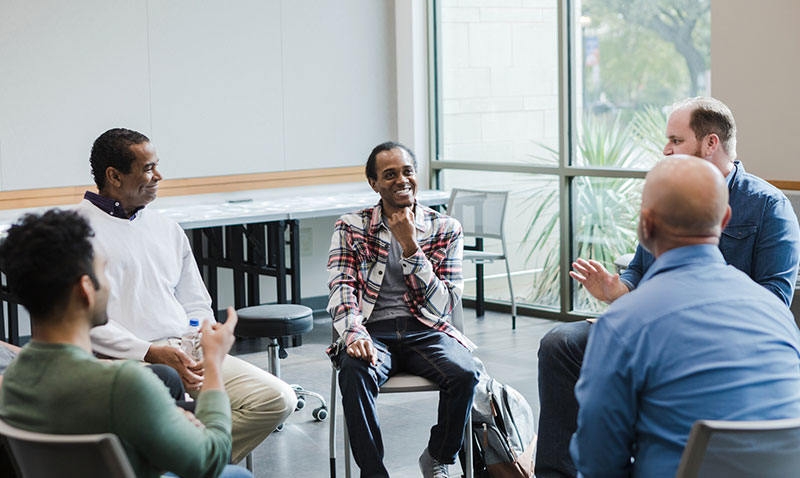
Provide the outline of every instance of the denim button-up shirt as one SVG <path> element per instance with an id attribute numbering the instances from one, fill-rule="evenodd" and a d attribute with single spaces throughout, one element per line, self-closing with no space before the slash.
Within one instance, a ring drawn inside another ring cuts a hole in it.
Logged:
<path id="1" fill-rule="evenodd" d="M 735 161 L 729 188 L 729 204 L 732 210 L 731 219 L 721 235 L 719 247 L 727 263 L 746 273 L 755 281 L 772 292 L 788 306 L 792 301 L 800 260 L 800 231 L 797 218 L 790 202 L 782 192 L 762 179 L 746 172 L 740 161 Z M 639 245 L 628 268 L 620 276 L 621 281 L 630 289 L 634 289 L 654 261 L 654 257 Z"/>

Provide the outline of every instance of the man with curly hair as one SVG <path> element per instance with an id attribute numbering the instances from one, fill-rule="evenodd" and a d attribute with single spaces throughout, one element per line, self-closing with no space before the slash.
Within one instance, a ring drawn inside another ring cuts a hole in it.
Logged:
<path id="1" fill-rule="evenodd" d="M 32 338 L 6 370 L 0 394 L 0 418 L 13 426 L 31 431 L 55 434 L 84 434 L 113 433 L 119 438 L 137 477 L 157 477 L 167 470 L 183 476 L 251 477 L 245 469 L 227 466 L 231 451 L 231 412 L 222 377 L 222 362 L 234 341 L 233 330 L 238 318 L 231 308 L 225 326 L 204 325 L 202 339 L 205 355 L 204 382 L 197 399 L 196 417 L 203 426 L 199 427 L 174 402 L 161 381 L 145 367 L 134 361 L 100 361 L 91 354 L 90 330 L 108 322 L 106 308 L 111 291 L 106 274 L 106 259 L 93 245 L 93 232 L 86 220 L 74 211 L 51 210 L 41 215 L 28 215 L 10 229 L 6 238 L 0 245 L 0 262 L 10 287 L 31 315 Z"/>

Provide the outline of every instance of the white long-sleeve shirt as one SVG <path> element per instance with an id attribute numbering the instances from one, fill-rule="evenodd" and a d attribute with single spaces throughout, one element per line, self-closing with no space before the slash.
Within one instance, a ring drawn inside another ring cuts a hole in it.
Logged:
<path id="1" fill-rule="evenodd" d="M 106 273 L 109 281 L 108 324 L 92 329 L 91 334 L 93 350 L 112 357 L 143 360 L 152 341 L 172 337 L 178 337 L 188 329 L 189 318 L 211 321 L 215 320 L 211 307 L 211 299 L 202 280 L 186 235 L 177 223 L 153 210 L 141 209 L 132 220 L 114 217 L 84 199 L 77 209 L 89 222 L 95 232 L 97 249 L 107 257 Z"/>

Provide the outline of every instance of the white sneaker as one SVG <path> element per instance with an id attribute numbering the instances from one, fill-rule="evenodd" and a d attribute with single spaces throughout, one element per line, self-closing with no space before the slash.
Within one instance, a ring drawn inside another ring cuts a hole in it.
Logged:
<path id="1" fill-rule="evenodd" d="M 423 478 L 449 478 L 448 465 L 439 462 L 431 456 L 427 448 L 423 452 L 419 459 L 419 466 L 423 476 Z"/>

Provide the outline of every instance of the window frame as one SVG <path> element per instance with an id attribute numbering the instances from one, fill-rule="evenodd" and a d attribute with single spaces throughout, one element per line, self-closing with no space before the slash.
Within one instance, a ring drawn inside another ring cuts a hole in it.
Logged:
<path id="1" fill-rule="evenodd" d="M 440 187 L 439 173 L 446 169 L 457 170 L 487 171 L 551 175 L 558 177 L 559 205 L 559 250 L 560 304 L 558 308 L 528 304 L 517 304 L 518 313 L 565 321 L 575 321 L 598 315 L 587 311 L 574 310 L 575 281 L 569 276 L 575 245 L 573 238 L 573 181 L 579 177 L 602 178 L 644 178 L 648 170 L 573 166 L 577 157 L 576 149 L 577 89 L 575 72 L 577 53 L 573 39 L 576 28 L 576 19 L 573 13 L 574 0 L 557 0 L 558 44 L 558 83 L 559 157 L 557 166 L 450 160 L 439 159 L 444 148 L 442 104 L 442 75 L 440 23 L 442 6 L 440 0 L 428 0 L 428 67 L 431 92 L 429 96 L 430 118 L 430 148 L 429 175 L 432 189 Z M 510 301 L 486 300 L 487 308 L 510 312 Z"/>

